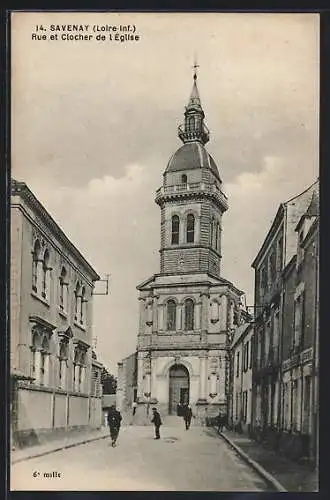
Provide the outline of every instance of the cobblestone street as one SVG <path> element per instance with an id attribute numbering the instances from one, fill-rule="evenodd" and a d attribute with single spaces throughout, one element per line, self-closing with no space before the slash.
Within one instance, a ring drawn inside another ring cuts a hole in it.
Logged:
<path id="1" fill-rule="evenodd" d="M 161 430 L 161 441 L 154 440 L 153 427 L 131 426 L 122 426 L 117 448 L 112 448 L 109 439 L 104 439 L 22 462 L 13 465 L 11 472 L 11 490 L 83 490 L 162 491 L 268 491 L 266 485 L 228 446 L 223 440 L 210 435 L 205 428 L 193 425 L 190 430 L 186 431 L 182 420 L 177 417 L 166 417 Z M 44 477 L 45 472 L 47 476 L 61 476 L 59 477 Z"/>

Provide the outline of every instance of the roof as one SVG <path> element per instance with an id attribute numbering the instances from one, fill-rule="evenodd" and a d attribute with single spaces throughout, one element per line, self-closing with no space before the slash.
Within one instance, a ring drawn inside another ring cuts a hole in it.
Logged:
<path id="1" fill-rule="evenodd" d="M 200 98 L 197 86 L 196 79 L 194 79 L 193 87 L 192 90 L 187 108 L 188 109 L 197 107 L 201 109 L 201 105 Z"/>
<path id="2" fill-rule="evenodd" d="M 204 168 L 210 169 L 217 178 L 221 181 L 216 163 L 211 156 L 200 142 L 197 141 L 193 142 L 189 142 L 182 145 L 172 156 L 169 161 L 165 172 L 181 171 Z"/>
<path id="3" fill-rule="evenodd" d="M 79 251 L 68 238 L 59 226 L 25 183 L 11 178 L 11 192 L 12 196 L 20 196 L 43 220 L 50 230 L 54 232 L 60 241 L 84 267 L 89 273 L 93 281 L 99 281 L 100 277 Z"/>
<path id="4" fill-rule="evenodd" d="M 252 325 L 252 323 L 243 323 L 236 328 L 233 339 L 232 344 L 233 347 L 240 339 L 243 335 Z"/>
<path id="5" fill-rule="evenodd" d="M 315 193 L 315 188 L 318 184 L 318 180 L 311 185 L 302 192 L 288 200 L 280 204 L 275 217 L 271 226 L 264 240 L 260 249 L 251 266 L 252 268 L 256 268 L 258 264 L 263 256 L 266 249 L 273 237 L 275 233 L 283 218 L 285 212 L 290 204 L 295 205 L 296 199 L 303 198 L 308 195 L 309 191 L 312 195 L 313 189 Z"/>

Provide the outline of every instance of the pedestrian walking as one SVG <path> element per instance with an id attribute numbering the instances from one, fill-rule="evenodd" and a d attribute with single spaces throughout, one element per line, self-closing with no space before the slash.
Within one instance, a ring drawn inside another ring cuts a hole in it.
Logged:
<path id="1" fill-rule="evenodd" d="M 187 431 L 190 427 L 192 416 L 192 410 L 190 406 L 188 405 L 187 404 L 184 408 L 184 411 L 183 416 L 185 424 L 186 429 Z"/>
<path id="2" fill-rule="evenodd" d="M 132 410 L 133 418 L 136 412 L 137 404 L 135 400 L 132 404 Z"/>
<path id="3" fill-rule="evenodd" d="M 154 425 L 155 429 L 155 438 L 153 439 L 160 439 L 160 433 L 159 431 L 162 424 L 161 418 L 159 413 L 157 410 L 157 408 L 153 407 L 155 408 L 152 408 L 153 413 L 153 417 L 151 421 Z"/>
<path id="4" fill-rule="evenodd" d="M 221 409 L 217 418 L 218 433 L 222 432 L 224 426 L 227 426 L 227 416 L 221 412 Z"/>
<path id="5" fill-rule="evenodd" d="M 118 437 L 121 424 L 122 417 L 119 411 L 117 411 L 115 405 L 114 405 L 110 407 L 108 414 L 108 423 L 110 432 L 111 442 L 112 447 L 116 447 L 116 442 Z"/>

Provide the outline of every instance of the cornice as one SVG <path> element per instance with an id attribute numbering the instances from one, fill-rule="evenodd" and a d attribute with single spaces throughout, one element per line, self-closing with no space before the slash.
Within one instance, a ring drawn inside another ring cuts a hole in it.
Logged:
<path id="1" fill-rule="evenodd" d="M 40 218 L 46 226 L 50 228 L 50 229 L 58 239 L 75 257 L 80 264 L 88 271 L 92 278 L 92 281 L 98 281 L 100 277 L 79 251 L 68 238 L 63 231 L 35 196 L 25 183 L 22 182 L 12 181 L 11 186 L 11 192 L 12 196 L 18 196 L 27 203 L 27 204 Z M 18 206 L 23 209 L 21 204 L 12 203 L 11 207 Z M 35 221 L 33 221 L 34 225 Z"/>

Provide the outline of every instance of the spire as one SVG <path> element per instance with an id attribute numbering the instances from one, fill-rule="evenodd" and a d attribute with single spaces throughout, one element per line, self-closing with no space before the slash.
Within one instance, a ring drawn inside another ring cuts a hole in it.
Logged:
<path id="1" fill-rule="evenodd" d="M 194 72 L 193 77 L 194 83 L 193 81 L 193 86 L 189 101 L 187 108 L 194 107 L 198 107 L 202 110 L 200 98 L 197 85 L 197 68 L 199 68 L 199 65 L 195 61 L 193 68 Z"/>
<path id="2" fill-rule="evenodd" d="M 200 141 L 203 145 L 209 140 L 209 131 L 204 122 L 204 113 L 201 104 L 201 102 L 197 85 L 197 69 L 199 66 L 195 61 L 193 68 L 193 85 L 188 104 L 185 110 L 185 120 L 184 124 L 180 125 L 178 130 L 178 134 L 183 143 Z"/>

